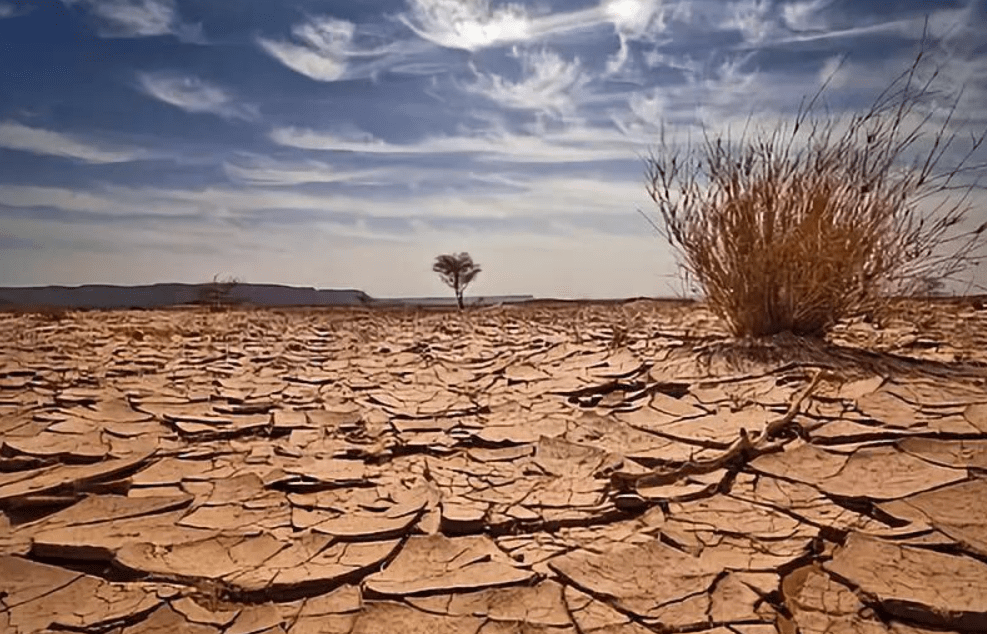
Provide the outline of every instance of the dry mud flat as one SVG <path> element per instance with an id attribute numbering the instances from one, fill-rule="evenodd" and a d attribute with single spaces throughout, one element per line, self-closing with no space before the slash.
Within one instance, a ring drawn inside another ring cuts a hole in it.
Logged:
<path id="1" fill-rule="evenodd" d="M 645 634 L 653 631 L 727 634 L 984 632 L 987 624 L 987 310 L 957 304 L 913 311 L 879 331 L 866 324 L 846 325 L 827 349 L 785 340 L 745 352 L 726 344 L 701 307 L 636 303 L 610 306 L 526 306 L 457 313 L 363 312 L 90 312 L 59 318 L 0 314 L 0 632 L 255 633 Z"/>

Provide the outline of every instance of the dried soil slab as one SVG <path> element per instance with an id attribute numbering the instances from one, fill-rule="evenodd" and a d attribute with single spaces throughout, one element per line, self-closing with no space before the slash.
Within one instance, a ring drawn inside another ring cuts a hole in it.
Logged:
<path id="1" fill-rule="evenodd" d="M 886 389 L 881 389 L 861 396 L 856 399 L 856 406 L 859 411 L 868 417 L 894 427 L 908 428 L 919 423 L 920 417 L 918 405 L 912 404 Z"/>
<path id="2" fill-rule="evenodd" d="M 30 552 L 31 544 L 30 537 L 23 531 L 15 532 L 11 526 L 9 518 L 2 512 L 0 512 L 0 556 L 13 555 L 25 556 Z"/>
<path id="3" fill-rule="evenodd" d="M 720 449 L 725 449 L 739 437 L 742 430 L 746 431 L 750 437 L 759 435 L 768 422 L 779 416 L 763 407 L 745 409 L 735 412 L 723 412 L 684 420 L 662 426 L 655 431 L 684 442 Z"/>
<path id="4" fill-rule="evenodd" d="M 668 507 L 668 514 L 663 531 L 708 532 L 745 536 L 761 540 L 778 541 L 793 539 L 805 543 L 816 535 L 816 530 L 803 524 L 796 519 L 780 510 L 767 506 L 761 506 L 723 495 L 718 495 L 705 499 L 682 503 L 671 503 Z"/>
<path id="5" fill-rule="evenodd" d="M 987 403 L 970 404 L 964 411 L 964 418 L 972 425 L 982 433 L 987 433 Z"/>
<path id="6" fill-rule="evenodd" d="M 144 573 L 163 579 L 184 579 L 191 578 L 216 580 L 258 567 L 266 560 L 285 548 L 287 544 L 265 534 L 253 538 L 222 536 L 177 545 L 170 548 L 162 548 L 156 540 L 149 542 L 134 542 L 120 548 L 116 554 L 115 563 L 127 569 Z"/>
<path id="7" fill-rule="evenodd" d="M 87 524 L 61 526 L 49 529 L 42 526 L 33 534 L 32 553 L 40 556 L 67 559 L 109 561 L 119 549 L 129 544 L 146 542 L 150 538 L 157 546 L 164 547 L 193 542 L 209 538 L 215 535 L 216 531 L 176 526 L 185 511 L 175 511 L 152 515 Z"/>
<path id="8" fill-rule="evenodd" d="M 637 494 L 650 501 L 671 501 L 682 502 L 706 497 L 713 494 L 720 486 L 727 474 L 727 470 L 719 470 L 710 473 L 685 476 L 670 484 L 650 485 L 638 485 L 635 490 Z"/>
<path id="9" fill-rule="evenodd" d="M 801 634 L 887 634 L 891 632 L 905 634 L 898 628 L 890 629 L 848 588 L 817 567 L 810 566 L 794 570 L 783 580 L 782 589 L 785 601 Z"/>
<path id="10" fill-rule="evenodd" d="M 573 620 L 581 633 L 588 634 L 653 634 L 653 630 L 633 621 L 629 617 L 603 602 L 570 586 L 566 586 L 564 594 L 567 607 L 572 616 Z"/>
<path id="11" fill-rule="evenodd" d="M 368 480 L 367 467 L 363 462 L 355 460 L 331 459 L 318 459 L 313 457 L 304 459 L 292 464 L 285 465 L 283 468 L 286 473 L 302 477 L 309 481 L 337 487 L 354 486 L 363 484 Z"/>
<path id="12" fill-rule="evenodd" d="M 167 457 L 158 460 L 132 477 L 132 483 L 136 486 L 152 486 L 175 485 L 180 483 L 184 480 L 192 480 L 199 479 L 215 468 L 211 460 L 195 460 Z"/>
<path id="13" fill-rule="evenodd" d="M 125 458 L 113 459 L 89 465 L 61 465 L 36 470 L 32 472 L 22 472 L 0 479 L 0 508 L 18 499 L 33 496 L 50 494 L 64 487 L 78 487 L 90 483 L 109 479 L 137 468 L 149 458 L 151 454 L 139 454 Z"/>
<path id="14" fill-rule="evenodd" d="M 570 584 L 587 591 L 595 597 L 611 602 L 622 611 L 646 618 L 657 619 L 661 617 L 666 607 L 696 594 L 709 592 L 722 570 L 720 566 L 674 549 L 656 540 L 644 545 L 620 549 L 599 556 L 580 550 L 549 561 L 549 567 Z"/>
<path id="15" fill-rule="evenodd" d="M 349 513 L 339 517 L 323 521 L 313 526 L 314 531 L 332 536 L 340 541 L 381 540 L 400 536 L 407 533 L 410 528 L 418 519 L 424 503 L 417 508 L 407 513 Z"/>
<path id="16" fill-rule="evenodd" d="M 525 624 L 532 627 L 563 628 L 572 626 L 563 598 L 563 586 L 551 580 L 546 580 L 533 587 L 525 586 L 487 589 L 482 591 L 408 598 L 408 602 L 414 607 L 427 612 L 452 616 L 482 616 L 494 622 Z"/>
<path id="17" fill-rule="evenodd" d="M 852 534 L 830 562 L 823 564 L 826 570 L 858 588 L 867 602 L 879 605 L 882 611 L 902 619 L 936 627 L 973 632 L 987 631 L 987 565 L 975 559 L 906 546 Z"/>
<path id="18" fill-rule="evenodd" d="M 904 497 L 963 480 L 966 476 L 966 471 L 937 466 L 888 446 L 857 448 L 848 455 L 829 451 L 806 444 L 777 453 L 762 455 L 749 463 L 755 471 L 812 485 L 830 495 L 848 498 L 866 498 L 874 500 L 889 500 Z"/>
<path id="19" fill-rule="evenodd" d="M 484 623 L 484 619 L 470 616 L 453 617 L 426 613 L 401 604 L 388 602 L 376 602 L 368 605 L 355 621 L 349 634 L 379 634 L 383 632 L 401 632 L 411 634 L 478 634 Z"/>
<path id="20" fill-rule="evenodd" d="M 817 527 L 842 531 L 856 530 L 862 532 L 885 530 L 888 526 L 872 518 L 839 505 L 814 487 L 804 484 L 767 476 L 755 476 L 751 474 L 740 473 L 734 481 L 730 491 L 730 496 L 751 504 L 767 505 L 783 512 L 789 513 Z"/>
<path id="21" fill-rule="evenodd" d="M 351 585 L 344 585 L 330 592 L 302 600 L 301 605 L 292 615 L 293 622 L 287 634 L 349 634 L 362 606 L 362 601 L 359 588 Z"/>
<path id="22" fill-rule="evenodd" d="M 178 524 L 184 527 L 233 533 L 252 534 L 262 530 L 270 531 L 291 527 L 291 508 L 281 492 L 275 492 L 267 498 L 240 503 L 200 506 L 190 513 L 181 518 Z"/>
<path id="23" fill-rule="evenodd" d="M 129 519 L 177 510 L 188 506 L 194 497 L 185 493 L 173 496 L 145 497 L 137 498 L 115 495 L 97 495 L 88 497 L 67 508 L 30 525 L 25 525 L 21 530 L 33 532 L 41 530 L 51 530 L 57 527 L 90 525 L 117 520 Z"/>
<path id="24" fill-rule="evenodd" d="M 180 632 L 184 634 L 219 634 L 220 629 L 211 625 L 191 622 L 181 613 L 168 606 L 162 606 L 141 622 L 130 626 L 122 630 L 121 634 L 167 634 Z"/>
<path id="25" fill-rule="evenodd" d="M 171 607 L 182 614 L 188 622 L 206 625 L 212 625 L 223 629 L 236 618 L 240 612 L 240 608 L 225 609 L 220 607 L 214 597 L 207 599 L 203 597 L 198 599 L 203 603 L 217 603 L 206 608 L 190 596 L 185 596 L 171 602 Z"/>
<path id="26" fill-rule="evenodd" d="M 969 481 L 946 487 L 911 497 L 901 501 L 917 510 L 934 527 L 976 554 L 987 557 L 987 479 L 974 479 Z"/>
<path id="27" fill-rule="evenodd" d="M 729 573 L 714 582 L 714 587 L 707 593 L 701 593 L 685 597 L 681 600 L 662 606 L 655 617 L 645 619 L 646 623 L 662 631 L 702 631 L 703 628 L 720 624 L 743 623 L 751 624 L 760 621 L 769 626 L 773 626 L 776 616 L 773 610 L 762 602 L 760 593 L 743 581 L 739 573 Z"/>
<path id="28" fill-rule="evenodd" d="M 364 583 L 366 590 L 381 596 L 404 596 L 480 589 L 528 582 L 534 578 L 534 573 L 520 568 L 486 536 L 473 536 L 450 538 L 441 535 L 411 536 L 395 559 L 382 571 L 369 576 Z"/>
<path id="29" fill-rule="evenodd" d="M 73 461 L 94 462 L 105 458 L 109 449 L 103 441 L 99 430 L 94 428 L 85 433 L 59 433 L 48 431 L 29 437 L 5 440 L 2 445 L 3 451 L 16 455 L 23 455 L 44 458 L 55 458 Z"/>
<path id="30" fill-rule="evenodd" d="M 491 505 L 487 502 L 474 500 L 459 496 L 454 497 L 443 497 L 440 506 L 440 526 L 443 531 L 450 534 L 467 534 L 481 532 L 487 524 L 487 520 Z"/>
<path id="31" fill-rule="evenodd" d="M 0 557 L 0 595 L 4 609 L 0 614 L 0 624 L 5 625 L 4 634 L 33 634 L 45 628 L 78 630 L 104 628 L 128 619 L 137 618 L 155 609 L 161 602 L 152 588 L 139 584 L 121 584 L 16 557 Z"/>
<path id="32" fill-rule="evenodd" d="M 526 420 L 513 420 L 509 418 L 505 420 L 492 413 L 484 427 L 474 432 L 474 436 L 483 443 L 496 444 L 510 443 L 516 445 L 523 445 L 537 442 L 542 437 L 558 437 L 565 433 L 568 427 L 567 422 L 559 417 L 528 414 Z"/>
<path id="33" fill-rule="evenodd" d="M 926 438 L 908 438 L 897 443 L 898 448 L 910 454 L 939 465 L 955 468 L 972 468 L 987 471 L 987 440 L 941 440 Z"/>
<path id="34" fill-rule="evenodd" d="M 345 583 L 355 582 L 370 571 L 375 570 L 397 550 L 400 544 L 399 540 L 380 541 L 364 543 L 333 542 L 329 537 L 313 534 L 303 534 L 284 549 L 252 570 L 228 576 L 227 581 L 233 587 L 244 593 L 280 599 L 325 591 Z"/>
<path id="35" fill-rule="evenodd" d="M 645 431 L 649 426 L 639 425 L 647 408 L 633 412 L 629 419 L 637 422 L 627 422 L 629 414 L 621 413 L 605 417 L 587 413 L 572 423 L 569 431 L 565 434 L 564 439 L 573 443 L 593 446 L 614 454 L 620 454 L 637 463 L 650 466 L 661 463 L 681 463 L 697 457 L 703 457 L 708 450 L 696 445 L 692 445 Z"/>
<path id="36" fill-rule="evenodd" d="M 906 382 L 893 382 L 887 386 L 887 390 L 906 401 L 927 408 L 946 408 L 957 407 L 962 408 L 972 403 L 987 403 L 987 393 L 980 387 L 969 384 L 955 382 L 945 378 L 931 380 L 927 379 L 913 379 Z"/>

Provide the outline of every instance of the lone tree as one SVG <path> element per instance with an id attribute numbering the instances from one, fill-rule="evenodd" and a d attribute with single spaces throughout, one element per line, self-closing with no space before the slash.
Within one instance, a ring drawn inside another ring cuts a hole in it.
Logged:
<path id="1" fill-rule="evenodd" d="M 464 309 L 463 294 L 466 288 L 476 277 L 481 271 L 480 265 L 474 263 L 471 257 L 468 253 L 463 252 L 458 254 L 447 254 L 437 256 L 432 270 L 440 275 L 441 280 L 454 290 L 459 308 Z"/>
<path id="2" fill-rule="evenodd" d="M 934 281 L 949 280 L 975 263 L 987 240 L 987 225 L 962 227 L 972 217 L 970 196 L 985 168 L 967 161 L 983 145 L 985 134 L 973 136 L 964 151 L 950 127 L 957 102 L 941 113 L 928 106 L 937 70 L 920 80 L 921 51 L 912 66 L 880 94 L 870 109 L 843 121 L 837 118 L 809 116 L 825 86 L 797 113 L 792 126 L 779 126 L 735 143 L 718 135 L 707 135 L 703 146 L 684 155 L 665 144 L 647 160 L 647 190 L 659 209 L 659 220 L 653 225 L 678 253 L 681 267 L 737 337 L 760 337 L 785 332 L 821 338 L 839 319 L 891 309 L 894 296 L 912 295 Z"/>

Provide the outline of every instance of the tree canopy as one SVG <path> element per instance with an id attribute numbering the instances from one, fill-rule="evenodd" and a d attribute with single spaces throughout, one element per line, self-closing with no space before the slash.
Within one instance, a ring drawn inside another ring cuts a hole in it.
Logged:
<path id="1" fill-rule="evenodd" d="M 476 277 L 481 271 L 481 267 L 473 261 L 469 253 L 463 252 L 456 254 L 445 254 L 437 256 L 432 268 L 434 272 L 438 273 L 443 282 L 454 290 L 459 308 L 463 309 L 463 294 L 466 288 Z"/>

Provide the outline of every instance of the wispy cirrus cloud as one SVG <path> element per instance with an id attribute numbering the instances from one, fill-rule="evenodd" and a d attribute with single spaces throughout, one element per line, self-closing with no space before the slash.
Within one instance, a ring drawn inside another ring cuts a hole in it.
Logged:
<path id="1" fill-rule="evenodd" d="M 293 27 L 292 34 L 300 43 L 296 43 L 259 38 L 258 43 L 266 52 L 294 71 L 318 81 L 334 81 L 342 79 L 347 70 L 348 52 L 353 42 L 355 31 L 355 25 L 349 21 L 328 17 L 322 17 Z"/>
<path id="2" fill-rule="evenodd" d="M 400 21 L 420 37 L 442 47 L 474 51 L 490 46 L 528 41 L 533 35 L 532 21 L 527 10 L 522 6 L 511 4 L 492 8 L 488 0 L 409 0 L 410 11 L 399 16 Z"/>
<path id="3" fill-rule="evenodd" d="M 422 222 L 459 219 L 465 221 L 488 219 L 558 217 L 586 214 L 599 217 L 632 216 L 634 207 L 647 204 L 648 199 L 643 184 L 639 179 L 608 180 L 592 177 L 527 176 L 513 179 L 510 191 L 449 190 L 441 187 L 411 193 L 395 192 L 370 198 L 327 191 L 323 193 L 276 187 L 211 187 L 203 189 L 169 189 L 153 187 L 104 186 L 97 188 L 76 188 L 18 185 L 0 185 L 0 205 L 12 208 L 33 209 L 51 209 L 99 216 L 155 219 L 174 218 L 226 219 L 233 221 L 258 215 L 278 217 L 278 210 L 310 212 L 328 217 L 334 214 L 371 219 L 417 219 Z M 387 177 L 395 179 L 401 175 L 395 170 Z"/>
<path id="4" fill-rule="evenodd" d="M 828 21 L 823 14 L 823 10 L 832 4 L 833 0 L 800 0 L 785 4 L 782 8 L 782 18 L 785 26 L 793 31 L 802 32 L 827 30 L 829 26 Z"/>
<path id="5" fill-rule="evenodd" d="M 380 184 L 397 177 L 396 171 L 379 168 L 360 170 L 339 170 L 324 162 L 315 160 L 295 161 L 286 162 L 256 155 L 239 156 L 233 160 L 224 162 L 224 170 L 228 177 L 235 182 L 246 185 L 272 187 L 284 187 L 303 184 L 326 183 L 341 183 L 367 185 Z"/>
<path id="6" fill-rule="evenodd" d="M 238 103 L 230 92 L 213 83 L 191 76 L 168 72 L 138 73 L 139 88 L 149 96 L 190 113 L 208 113 L 231 119 L 255 120 L 260 115 L 254 106 Z"/>
<path id="7" fill-rule="evenodd" d="M 114 149 L 106 145 L 71 135 L 29 126 L 13 121 L 0 121 L 0 148 L 29 152 L 35 154 L 75 159 L 82 162 L 96 164 L 125 162 L 139 159 L 146 156 L 146 152 L 135 149 Z"/>
<path id="8" fill-rule="evenodd" d="M 769 0 L 741 0 L 729 3 L 729 14 L 723 26 L 728 29 L 735 29 L 740 32 L 748 44 L 759 44 L 765 41 L 777 28 L 777 18 L 775 9 Z"/>
<path id="9" fill-rule="evenodd" d="M 563 115 L 575 111 L 574 99 L 580 91 L 592 78 L 582 70 L 580 60 L 576 58 L 569 62 L 551 50 L 544 49 L 537 51 L 519 51 L 515 49 L 514 56 L 520 59 L 523 77 L 515 83 L 499 75 L 483 73 L 477 70 L 475 65 L 469 66 L 478 79 L 473 83 L 462 87 L 467 92 L 484 96 L 504 107 Z"/>
<path id="10" fill-rule="evenodd" d="M 656 35 L 665 30 L 666 9 L 662 0 L 602 0 L 600 7 L 606 17 L 614 26 L 619 33 L 628 37 L 637 38 Z"/>
<path id="11" fill-rule="evenodd" d="M 174 35 L 186 42 L 201 42 L 203 38 L 200 26 L 184 24 L 181 20 L 174 0 L 61 0 L 66 6 L 85 5 L 99 24 L 99 34 L 104 37 L 130 38 Z"/>
<path id="12" fill-rule="evenodd" d="M 497 46 L 532 44 L 582 31 L 607 27 L 613 28 L 619 38 L 619 48 L 607 61 L 606 73 L 610 76 L 623 70 L 629 58 L 629 42 L 639 40 L 655 41 L 665 30 L 669 14 L 684 15 L 678 4 L 671 9 L 666 8 L 661 0 L 600 0 L 598 4 L 576 10 L 551 12 L 517 4 L 492 5 L 488 0 L 409 0 L 409 11 L 399 16 L 399 20 L 421 38 L 442 47 L 474 52 Z"/>
<path id="13" fill-rule="evenodd" d="M 409 10 L 398 15 L 398 20 L 421 38 L 441 47 L 475 52 L 487 48 L 509 45 L 532 43 L 610 25 L 614 27 L 624 36 L 631 38 L 641 37 L 662 26 L 664 14 L 661 0 L 601 0 L 598 4 L 570 11 L 550 11 L 543 7 L 519 3 L 493 4 L 488 0 L 408 0 Z"/>
<path id="14" fill-rule="evenodd" d="M 280 145 L 302 149 L 361 153 L 371 155 L 411 155 L 472 154 L 480 160 L 562 164 L 612 160 L 636 160 L 635 152 L 647 147 L 645 143 L 623 135 L 616 129 L 589 128 L 546 131 L 536 134 L 518 134 L 503 130 L 494 130 L 480 134 L 465 134 L 457 136 L 436 136 L 409 143 L 392 143 L 367 135 L 363 140 L 346 135 L 289 127 L 279 127 L 271 131 L 270 138 Z"/>
<path id="15" fill-rule="evenodd" d="M 604 18 L 612 24 L 618 36 L 620 48 L 607 60 L 606 75 L 615 75 L 623 70 L 629 59 L 630 53 L 629 42 L 643 40 L 653 41 L 667 29 L 668 12 L 661 0 L 602 0 L 599 8 Z"/>
<path id="16" fill-rule="evenodd" d="M 364 33 L 352 22 L 331 16 L 318 16 L 294 25 L 291 30 L 292 40 L 259 37 L 255 40 L 262 50 L 288 68 L 315 81 L 326 82 L 372 77 L 383 71 L 409 75 L 430 75 L 447 69 L 449 63 L 437 61 L 428 55 L 429 46 L 414 40 L 395 40 L 386 29 L 370 29 Z"/>

